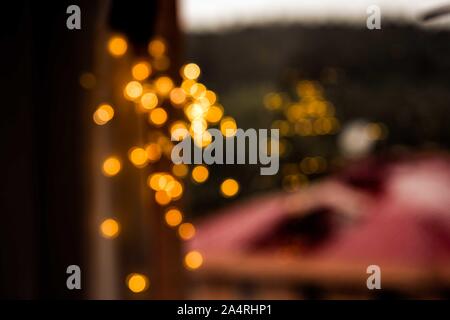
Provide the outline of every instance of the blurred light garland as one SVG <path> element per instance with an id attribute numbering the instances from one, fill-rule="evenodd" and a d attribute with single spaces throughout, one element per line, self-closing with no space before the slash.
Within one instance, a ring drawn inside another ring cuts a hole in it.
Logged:
<path id="1" fill-rule="evenodd" d="M 225 129 L 237 130 L 236 120 L 229 116 L 224 117 L 224 107 L 218 103 L 217 94 L 198 81 L 202 71 L 197 64 L 190 62 L 182 66 L 179 71 L 182 81 L 178 84 L 165 73 L 170 65 L 167 44 L 163 38 L 158 37 L 151 40 L 148 45 L 149 57 L 134 62 L 130 67 L 129 79 L 122 91 L 124 98 L 134 103 L 137 112 L 146 114 L 153 139 L 143 146 L 133 146 L 129 148 L 128 159 L 136 168 L 144 168 L 160 161 L 164 156 L 169 159 L 173 145 L 171 138 L 176 129 L 183 129 L 185 133 L 175 138 L 178 142 L 188 135 L 192 136 L 197 147 L 203 148 L 211 144 L 212 138 L 207 129 L 211 126 L 218 125 L 226 139 Z M 189 240 L 195 236 L 196 230 L 193 224 L 184 220 L 184 213 L 172 204 L 182 198 L 185 186 L 182 180 L 188 177 L 189 169 L 185 164 L 172 165 L 171 172 L 152 172 L 147 179 L 147 185 L 154 193 L 155 202 L 162 207 L 170 206 L 165 210 L 164 219 L 168 227 L 175 228 L 180 239 Z M 121 35 L 112 35 L 107 43 L 106 49 L 113 58 L 121 58 L 129 52 L 129 46 L 125 37 Z M 97 107 L 92 117 L 95 124 L 102 126 L 113 120 L 115 114 L 114 109 L 110 104 L 104 103 Z M 144 292 L 148 287 L 149 281 L 146 275 L 132 272 L 126 279 L 127 287 L 134 293 Z M 102 172 L 107 177 L 114 177 L 122 170 L 123 164 L 118 156 L 110 156 L 102 163 Z M 110 218 L 103 221 L 100 226 L 100 232 L 104 238 L 113 239 L 119 235 L 120 225 L 118 221 Z M 200 268 L 203 263 L 203 256 L 198 250 L 187 252 L 183 260 L 188 271 Z M 239 190 L 239 184 L 235 179 L 229 178 L 222 182 L 220 189 L 221 194 L 227 198 L 235 196 Z M 206 165 L 195 166 L 191 173 L 193 181 L 198 184 L 206 181 L 210 173 Z M 80 78 L 81 87 L 92 90 L 96 83 L 95 75 L 85 72 Z M 169 105 L 175 110 L 182 110 L 185 119 L 170 119 Z M 228 136 L 234 135 L 227 132 Z"/>

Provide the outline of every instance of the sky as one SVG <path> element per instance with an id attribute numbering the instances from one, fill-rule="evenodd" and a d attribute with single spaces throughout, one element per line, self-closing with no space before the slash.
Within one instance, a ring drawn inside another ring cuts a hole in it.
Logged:
<path id="1" fill-rule="evenodd" d="M 416 21 L 417 16 L 429 8 L 444 4 L 450 4 L 450 0 L 179 0 L 181 21 L 182 27 L 186 32 L 222 31 L 231 28 L 270 23 L 278 23 L 299 22 L 312 23 L 333 21 L 365 25 L 367 15 L 366 11 L 369 6 L 374 4 L 380 7 L 383 18 L 393 19 L 403 21 Z M 435 25 L 450 24 L 450 16 L 433 23 Z"/>

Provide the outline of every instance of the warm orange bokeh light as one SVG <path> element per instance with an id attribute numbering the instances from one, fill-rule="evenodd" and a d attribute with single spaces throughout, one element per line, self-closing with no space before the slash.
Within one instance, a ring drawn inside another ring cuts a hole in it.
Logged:
<path id="1" fill-rule="evenodd" d="M 190 63 L 188 64 L 187 64 L 181 68 L 181 76 L 185 79 L 193 80 L 197 79 L 200 75 L 200 69 L 198 65 L 194 63 Z"/>
<path id="2" fill-rule="evenodd" d="M 180 177 L 185 177 L 188 173 L 188 166 L 184 164 L 180 163 L 182 164 L 174 164 L 172 168 L 172 172 L 175 176 Z"/>
<path id="3" fill-rule="evenodd" d="M 225 137 L 230 137 L 234 135 L 236 133 L 237 127 L 236 123 L 234 119 L 230 117 L 224 117 L 220 123 L 220 129 L 222 133 Z"/>
<path id="4" fill-rule="evenodd" d="M 185 106 L 184 110 L 185 114 L 190 121 L 192 121 L 196 119 L 202 119 L 202 118 L 204 114 L 204 110 L 201 105 L 196 103 L 193 103 L 186 106 Z"/>
<path id="5" fill-rule="evenodd" d="M 209 176 L 209 172 L 207 167 L 202 165 L 198 165 L 200 166 L 197 166 L 193 169 L 191 174 L 194 181 L 198 183 L 202 183 L 206 181 L 207 180 Z"/>
<path id="6" fill-rule="evenodd" d="M 157 93 L 163 96 L 167 96 L 170 93 L 174 86 L 172 79 L 166 76 L 161 76 L 155 80 L 155 86 Z"/>
<path id="7" fill-rule="evenodd" d="M 146 165 L 148 160 L 147 153 L 145 149 L 137 147 L 133 147 L 129 152 L 129 158 L 132 163 L 137 167 L 142 167 Z"/>
<path id="8" fill-rule="evenodd" d="M 132 273 L 127 277 L 127 281 L 126 282 L 129 289 L 131 291 L 135 293 L 139 293 L 144 291 L 148 289 L 149 285 L 149 281 L 147 277 L 145 275 L 137 273 Z"/>
<path id="9" fill-rule="evenodd" d="M 236 195 L 238 193 L 239 189 L 239 183 L 235 180 L 230 178 L 223 181 L 220 187 L 221 193 L 226 197 L 232 197 Z"/>
<path id="10" fill-rule="evenodd" d="M 196 230 L 195 229 L 194 225 L 190 223 L 184 223 L 180 225 L 178 229 L 178 235 L 179 235 L 181 239 L 186 240 L 192 239 L 195 235 Z"/>
<path id="11" fill-rule="evenodd" d="M 144 80 L 150 76 L 151 72 L 151 67 L 149 63 L 145 62 L 138 62 L 140 63 L 136 63 L 132 68 L 132 74 L 135 79 L 140 81 Z"/>
<path id="12" fill-rule="evenodd" d="M 146 146 L 145 150 L 147 154 L 148 159 L 152 162 L 158 161 L 161 157 L 161 155 L 162 151 L 160 146 L 158 144 L 154 143 L 151 143 Z"/>
<path id="13" fill-rule="evenodd" d="M 196 83 L 192 85 L 189 91 L 190 94 L 193 98 L 198 99 L 205 96 L 206 94 L 206 86 L 200 83 Z"/>
<path id="14" fill-rule="evenodd" d="M 183 185 L 178 181 L 174 180 L 169 182 L 168 182 L 165 189 L 167 193 L 173 200 L 177 200 L 178 199 L 182 196 L 183 192 Z"/>
<path id="15" fill-rule="evenodd" d="M 155 173 L 151 175 L 150 175 L 147 180 L 147 185 L 152 189 L 156 191 L 160 190 L 159 185 L 159 181 L 163 175 L 162 173 Z"/>
<path id="16" fill-rule="evenodd" d="M 155 108 L 158 104 L 158 98 L 156 94 L 152 92 L 148 92 L 143 94 L 140 101 L 143 108 L 147 110 L 150 110 Z"/>
<path id="17" fill-rule="evenodd" d="M 160 190 L 155 193 L 155 201 L 160 205 L 166 205 L 170 203 L 171 199 L 171 198 L 166 191 L 162 190 Z"/>
<path id="18" fill-rule="evenodd" d="M 148 46 L 148 51 L 150 55 L 156 58 L 160 58 L 161 57 L 166 53 L 167 47 L 165 42 L 162 38 L 159 38 L 151 40 Z"/>
<path id="19" fill-rule="evenodd" d="M 205 96 L 208 101 L 210 105 L 212 105 L 217 101 L 217 97 L 215 93 L 213 91 L 209 90 L 208 89 L 205 93 Z"/>
<path id="20" fill-rule="evenodd" d="M 194 270 L 200 268 L 203 263 L 203 257 L 200 252 L 196 251 L 191 251 L 187 253 L 184 259 L 184 263 L 187 268 L 191 270 Z"/>
<path id="21" fill-rule="evenodd" d="M 102 170 L 104 174 L 105 175 L 109 177 L 117 175 L 120 172 L 121 168 L 121 163 L 119 159 L 115 157 L 108 157 L 103 163 Z"/>
<path id="22" fill-rule="evenodd" d="M 181 86 L 182 90 L 187 94 L 190 94 L 190 89 L 191 91 L 192 86 L 196 84 L 196 81 L 187 79 L 183 81 Z"/>
<path id="23" fill-rule="evenodd" d="M 180 141 L 185 138 L 188 134 L 187 124 L 185 122 L 181 121 L 175 121 L 170 127 L 171 138 L 176 141 Z"/>
<path id="24" fill-rule="evenodd" d="M 108 42 L 108 50 L 113 57 L 118 57 L 122 56 L 126 53 L 128 46 L 127 42 L 125 38 L 121 36 L 113 36 Z"/>
<path id="25" fill-rule="evenodd" d="M 182 221 L 183 217 L 181 211 L 175 208 L 171 208 L 173 209 L 169 209 L 165 214 L 165 220 L 168 225 L 172 227 L 175 227 L 179 225 Z"/>
<path id="26" fill-rule="evenodd" d="M 223 115 L 223 109 L 222 107 L 217 105 L 212 105 L 208 110 L 206 114 L 206 120 L 210 123 L 214 124 L 219 122 L 221 119 Z"/>
<path id="27" fill-rule="evenodd" d="M 182 105 L 186 100 L 186 95 L 183 89 L 179 88 L 175 88 L 171 90 L 170 95 L 170 101 L 171 101 L 173 105 L 178 106 Z"/>
<path id="28" fill-rule="evenodd" d="M 113 118 L 114 114 L 114 109 L 108 104 L 101 104 L 96 110 L 93 115 L 93 119 L 94 121 L 97 125 L 103 125 L 110 121 Z"/>
<path id="29" fill-rule="evenodd" d="M 203 148 L 208 146 L 212 141 L 212 135 L 207 131 L 203 131 L 202 133 L 194 135 L 194 143 L 199 147 Z"/>
<path id="30" fill-rule="evenodd" d="M 130 81 L 126 86 L 124 90 L 124 95 L 128 100 L 132 100 L 132 101 L 138 98 L 142 95 L 143 89 L 142 84 L 137 81 Z"/>
<path id="31" fill-rule="evenodd" d="M 160 126 L 164 124 L 167 120 L 168 115 L 167 115 L 166 111 L 162 108 L 156 108 L 151 111 L 149 115 L 149 119 L 151 123 L 157 126 Z"/>
<path id="32" fill-rule="evenodd" d="M 112 239 L 118 236 L 118 235 L 120 231 L 120 226 L 118 222 L 115 220 L 110 218 L 103 221 L 100 226 L 100 231 L 102 236 L 108 239 Z"/>

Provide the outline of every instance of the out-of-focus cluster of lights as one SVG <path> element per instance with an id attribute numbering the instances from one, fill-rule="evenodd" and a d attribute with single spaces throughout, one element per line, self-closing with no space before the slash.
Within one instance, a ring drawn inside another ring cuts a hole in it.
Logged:
<path id="1" fill-rule="evenodd" d="M 96 110 L 93 115 L 93 119 L 96 124 L 99 125 L 103 125 L 109 122 L 113 118 L 114 114 L 114 109 L 108 104 L 101 104 Z"/>
<path id="2" fill-rule="evenodd" d="M 280 134 L 279 153 L 281 157 L 287 156 L 287 152 L 291 147 L 291 143 L 289 139 L 296 137 L 304 138 L 331 135 L 336 134 L 340 129 L 340 123 L 335 114 L 335 109 L 332 103 L 326 99 L 321 84 L 315 81 L 301 80 L 296 83 L 294 99 L 287 94 L 278 92 L 271 92 L 265 95 L 263 103 L 266 108 L 276 114 L 276 119 L 272 123 L 272 128 L 279 129 Z M 324 173 L 327 169 L 328 165 L 326 159 L 320 156 L 307 157 L 295 163 L 288 163 L 283 165 L 282 176 L 282 186 L 285 191 L 295 191 L 308 184 L 309 180 L 308 176 L 311 175 Z"/>
<path id="3" fill-rule="evenodd" d="M 158 172 L 150 175 L 147 180 L 147 183 L 150 188 L 155 191 L 155 201 L 159 204 L 164 206 L 169 204 L 170 202 L 175 201 L 180 199 L 183 193 L 184 188 L 182 182 L 177 179 L 169 173 L 162 172 Z"/>
<path id="4" fill-rule="evenodd" d="M 202 148 L 206 147 L 212 142 L 212 138 L 207 130 L 209 126 L 219 124 L 222 126 L 224 112 L 223 108 L 217 101 L 217 95 L 213 91 L 208 89 L 204 84 L 198 82 L 201 72 L 199 66 L 193 63 L 189 63 L 180 68 L 180 74 L 183 80 L 180 86 L 175 93 L 170 95 L 172 105 L 177 108 L 182 108 L 188 122 L 185 124 L 178 123 L 178 126 L 172 126 L 172 134 L 174 134 L 176 129 L 184 129 L 192 136 L 193 140 L 197 147 Z"/>
<path id="5" fill-rule="evenodd" d="M 274 121 L 272 127 L 280 130 L 280 136 L 286 136 L 288 137 L 296 135 L 301 136 L 314 136 L 335 134 L 339 131 L 340 125 L 339 121 L 335 116 L 335 110 L 333 104 L 325 99 L 323 93 L 323 89 L 319 83 L 312 81 L 303 80 L 298 82 L 296 88 L 297 98 L 293 102 L 285 95 L 276 92 L 268 93 L 264 98 L 264 104 L 267 109 L 282 113 L 282 118 Z"/>
<path id="6" fill-rule="evenodd" d="M 279 129 L 281 138 L 279 144 L 279 153 L 281 157 L 287 156 L 292 147 L 294 138 L 306 139 L 313 137 L 331 136 L 340 133 L 336 143 L 340 148 L 341 154 L 348 157 L 366 154 L 375 141 L 385 139 L 388 131 L 386 126 L 382 123 L 359 121 L 354 121 L 341 128 L 340 121 L 336 118 L 334 105 L 326 99 L 322 85 L 318 81 L 303 80 L 296 82 L 294 99 L 288 93 L 272 92 L 266 94 L 263 101 L 265 108 L 276 114 L 276 119 L 272 123 L 272 128 Z M 287 191 L 295 191 L 308 184 L 312 176 L 326 173 L 330 166 L 330 161 L 321 156 L 308 156 L 301 159 L 296 159 L 292 162 L 282 164 L 282 188 Z"/>
<path id="7" fill-rule="evenodd" d="M 308 176 L 315 174 L 321 174 L 327 171 L 328 166 L 328 162 L 324 157 L 320 156 L 312 156 L 310 157 L 305 157 L 298 163 L 289 163 L 284 165 L 282 171 L 283 178 L 282 179 L 282 185 L 283 189 L 289 192 L 297 191 L 302 187 L 309 185 L 309 180 Z"/>
<path id="8" fill-rule="evenodd" d="M 315 156 L 317 157 L 304 157 L 300 163 L 300 168 L 303 173 L 307 175 L 310 174 L 316 174 L 325 172 L 327 168 L 327 163 L 326 159 L 320 156 Z"/>
<path id="9" fill-rule="evenodd" d="M 224 117 L 224 107 L 218 103 L 216 93 L 198 81 L 201 74 L 201 68 L 196 63 L 187 63 L 180 68 L 181 83 L 177 85 L 176 80 L 166 75 L 170 65 L 167 44 L 163 38 L 154 38 L 148 44 L 148 57 L 139 59 L 130 66 L 128 81 L 121 90 L 125 99 L 134 103 L 136 111 L 148 119 L 151 141 L 144 145 L 131 147 L 128 151 L 128 160 L 137 168 L 145 168 L 161 160 L 164 156 L 169 159 L 173 145 L 171 138 L 179 141 L 191 134 L 196 147 L 203 148 L 212 143 L 212 138 L 207 129 L 211 126 L 218 126 L 225 137 L 233 136 L 237 128 L 236 121 L 230 116 Z M 168 227 L 176 229 L 178 237 L 183 240 L 190 240 L 195 236 L 196 230 L 194 225 L 186 220 L 182 210 L 174 204 L 181 199 L 185 188 L 183 180 L 189 176 L 189 167 L 184 164 L 173 164 L 170 172 L 152 172 L 147 179 L 147 185 L 153 192 L 155 202 L 160 206 L 165 208 L 164 219 Z M 121 58 L 130 51 L 126 38 L 117 34 L 109 39 L 106 46 L 110 55 L 115 58 Z M 108 124 L 114 117 L 114 106 L 104 103 L 97 107 L 93 114 L 93 122 L 100 126 Z M 146 275 L 138 273 L 130 273 L 126 280 L 127 287 L 134 293 L 144 292 L 149 286 L 149 280 Z M 112 155 L 104 159 L 102 166 L 103 175 L 110 178 L 119 174 L 124 165 L 120 157 Z M 113 239 L 120 235 L 120 224 L 117 219 L 109 218 L 100 223 L 100 234 L 107 239 Z M 199 269 L 203 263 L 203 255 L 197 251 L 189 251 L 184 258 L 184 266 L 189 270 Z M 229 178 L 220 183 L 220 193 L 227 198 L 235 196 L 239 190 L 239 184 L 235 179 Z M 205 165 L 197 165 L 192 169 L 190 177 L 194 183 L 199 184 L 206 182 L 209 176 L 209 168 Z M 80 85 L 87 90 L 96 86 L 96 77 L 89 72 L 80 76 Z M 171 120 L 171 115 L 179 113 L 183 116 Z"/>
<path id="10" fill-rule="evenodd" d="M 298 164 L 294 163 L 288 163 L 283 166 L 282 171 L 282 186 L 285 191 L 292 192 L 296 191 L 302 187 L 308 185 L 309 180 L 306 174 L 302 173 Z"/>

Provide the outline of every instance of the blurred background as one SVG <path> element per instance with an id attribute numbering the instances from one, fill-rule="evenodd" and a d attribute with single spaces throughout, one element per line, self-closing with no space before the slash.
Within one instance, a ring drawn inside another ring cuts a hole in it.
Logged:
<path id="1" fill-rule="evenodd" d="M 450 98 L 450 1 L 283 0 L 279 1 L 172 0 L 110 1 L 63 1 L 52 5 L 19 0 L 2 10 L 2 80 L 4 113 L 1 122 L 3 146 L 1 208 L 0 293 L 3 298 L 126 299 L 305 299 L 448 298 L 450 285 L 450 133 L 448 129 Z M 170 156 L 175 141 L 200 129 L 202 134 L 193 147 L 203 149 L 213 142 L 207 128 L 219 128 L 227 140 L 226 129 L 280 129 L 280 171 L 274 176 L 260 176 L 260 165 L 173 165 Z M 82 272 L 82 290 L 67 290 L 67 266 L 79 265 Z M 66 8 L 75 3 L 81 8 L 81 30 L 68 30 Z M 368 290 L 366 283 L 369 265 L 380 266 L 382 290 Z M 375 3 L 381 9 L 381 30 L 367 29 L 368 7 Z M 183 136 L 174 136 L 175 129 L 183 129 Z"/>

